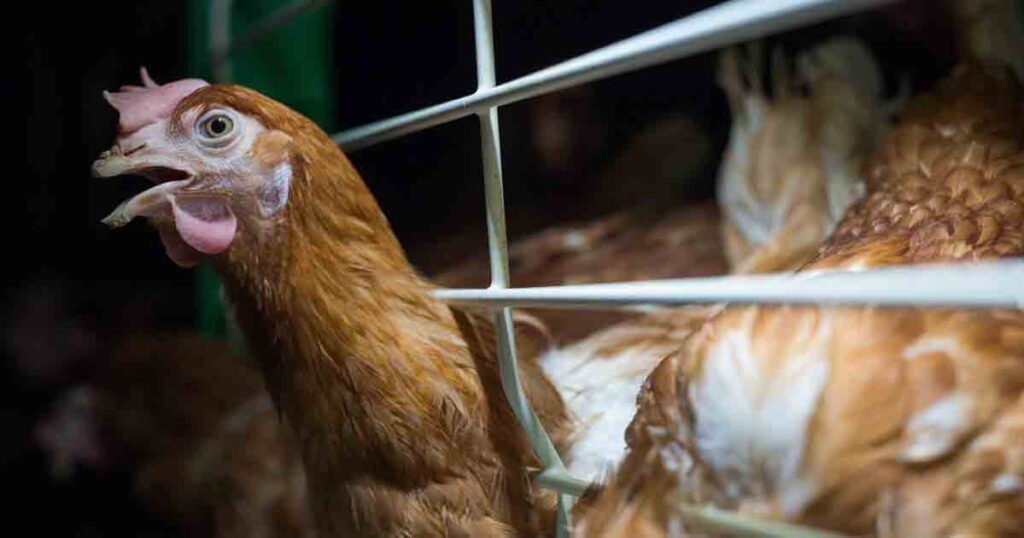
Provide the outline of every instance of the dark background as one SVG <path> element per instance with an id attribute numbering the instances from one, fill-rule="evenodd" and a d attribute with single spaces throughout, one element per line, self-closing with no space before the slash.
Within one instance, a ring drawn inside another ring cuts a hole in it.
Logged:
<path id="1" fill-rule="evenodd" d="M 4 34 L 10 40 L 0 87 L 9 137 L 3 151 L 7 174 L 2 182 L 4 247 L 2 410 L 0 461 L 8 491 L 16 495 L 14 515 L 24 516 L 34 532 L 79 536 L 133 535 L 162 536 L 173 533 L 133 503 L 126 470 L 80 471 L 67 483 L 50 480 L 44 457 L 34 448 L 28 433 L 53 396 L 87 373 L 106 342 L 130 331 L 191 327 L 195 318 L 194 275 L 167 262 L 153 231 L 138 223 L 112 234 L 98 221 L 121 200 L 138 191 L 142 180 L 90 180 L 89 163 L 113 142 L 116 114 L 101 100 L 100 91 L 136 81 L 138 65 L 146 65 L 158 82 L 187 77 L 185 55 L 185 2 L 120 0 L 101 3 L 34 3 L 24 15 L 7 15 Z M 679 202 L 712 197 L 717 161 L 728 135 L 729 117 L 724 98 L 713 82 L 714 56 L 701 55 L 593 84 L 585 89 L 502 107 L 501 124 L 510 231 L 514 237 L 585 212 L 594 192 L 587 181 L 602 170 L 635 132 L 666 114 L 683 114 L 699 124 L 715 158 L 680 190 Z M 333 2 L 334 52 L 338 96 L 336 126 L 346 128 L 469 93 L 476 87 L 470 1 L 435 2 L 379 0 Z M 464 256 L 484 253 L 482 172 L 476 119 L 468 118 L 356 153 L 351 157 L 377 196 L 414 261 L 429 273 Z M 562 0 L 548 3 L 494 0 L 498 78 L 505 81 L 678 18 L 712 2 Z M 928 86 L 951 62 L 947 31 L 925 2 L 830 22 L 772 39 L 792 49 L 837 33 L 854 33 L 866 39 L 882 60 L 890 89 L 900 74 L 910 75 L 915 91 Z M 568 168 L 552 168 L 540 160 L 532 141 L 550 114 L 562 114 L 571 123 Z M 644 172 L 636 171 L 636 192 L 644 193 Z"/>

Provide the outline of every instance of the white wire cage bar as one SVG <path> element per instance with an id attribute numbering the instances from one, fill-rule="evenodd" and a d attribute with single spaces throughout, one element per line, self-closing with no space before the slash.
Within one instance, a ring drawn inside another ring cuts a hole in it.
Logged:
<path id="1" fill-rule="evenodd" d="M 514 329 L 511 308 L 500 308 L 494 313 L 500 377 L 504 393 L 516 418 L 523 428 L 543 468 L 541 475 L 547 479 L 546 486 L 556 489 L 556 533 L 559 537 L 568 536 L 571 523 L 570 518 L 571 498 L 566 491 L 580 496 L 589 484 L 569 475 L 555 447 L 529 402 L 522 387 L 517 365 Z M 479 112 L 485 191 L 485 198 L 488 244 L 491 273 L 491 289 L 505 289 L 510 283 L 505 220 L 498 111 L 494 106 Z M 490 0 L 473 0 L 474 30 L 478 83 L 478 92 L 484 92 L 494 87 L 496 79 L 493 44 L 492 11 Z"/>
<path id="2" fill-rule="evenodd" d="M 480 87 L 470 95 L 338 133 L 331 138 L 345 150 L 352 151 L 525 99 L 705 52 L 733 44 L 882 5 L 897 0 L 730 0 L 675 21 L 497 86 Z"/>
<path id="3" fill-rule="evenodd" d="M 1024 308 L 1024 261 L 1004 260 L 968 264 L 890 267 L 861 271 L 846 270 L 696 278 L 636 282 L 505 289 L 444 289 L 436 291 L 436 296 L 450 303 L 480 305 L 496 308 L 522 307 L 549 308 L 611 308 L 644 305 L 678 305 L 694 303 L 868 305 L 898 307 Z"/>
<path id="4" fill-rule="evenodd" d="M 517 419 L 521 423 L 543 467 L 537 482 L 558 492 L 558 536 L 568 536 L 570 499 L 567 494 L 580 495 L 590 484 L 569 474 L 524 395 L 517 370 L 511 307 L 582 308 L 711 303 L 869 304 L 887 306 L 1024 307 L 1024 261 L 1005 261 L 951 266 L 903 267 L 858 271 L 720 277 L 537 288 L 510 288 L 497 107 L 533 97 L 878 6 L 897 0 L 731 0 L 627 39 L 505 83 L 496 85 L 490 0 L 473 0 L 478 87 L 471 95 L 338 133 L 332 137 L 345 150 L 352 151 L 475 114 L 480 120 L 491 280 L 489 289 L 438 289 L 434 295 L 450 303 L 484 305 L 494 310 L 503 388 Z M 325 0 L 299 0 L 270 15 L 239 38 L 232 41 L 228 24 L 232 0 L 214 0 L 211 10 L 211 52 L 216 80 L 229 78 L 229 54 Z M 766 524 L 744 516 L 702 507 L 687 507 L 693 520 L 718 528 L 764 536 L 829 536 L 819 532 L 779 523 Z"/>

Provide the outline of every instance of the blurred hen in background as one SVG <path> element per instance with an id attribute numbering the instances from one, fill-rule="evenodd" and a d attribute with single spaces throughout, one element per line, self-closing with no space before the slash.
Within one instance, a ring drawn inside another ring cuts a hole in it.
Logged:
<path id="1" fill-rule="evenodd" d="M 115 315 L 103 323 L 86 323 L 67 284 L 43 280 L 28 289 L 33 293 L 13 300 L 11 306 L 23 315 L 5 336 L 6 347 L 25 380 L 60 392 L 33 428 L 33 441 L 47 457 L 53 480 L 65 484 L 89 475 L 104 475 L 130 468 L 132 487 L 141 503 L 157 517 L 190 536 L 229 537 L 309 536 L 312 530 L 305 498 L 304 474 L 257 373 L 227 343 L 208 339 L 187 331 L 155 331 L 146 328 L 144 318 L 132 322 Z M 107 332 L 112 323 L 124 336 Z"/>
<path id="2" fill-rule="evenodd" d="M 580 536 L 680 536 L 688 524 L 688 503 L 706 504 L 857 535 L 875 533 L 885 536 L 1020 536 L 1024 523 L 1024 314 L 1019 310 L 981 310 L 734 306 L 713 317 L 653 372 L 641 394 L 639 410 L 628 432 L 630 451 L 616 479 L 579 528 Z M 849 209 L 805 270 L 853 270 L 897 264 L 946 263 L 1024 256 L 1024 100 L 1020 48 L 990 45 L 1024 39 L 1024 17 L 1014 0 L 956 0 L 951 5 L 961 47 L 961 63 L 931 91 L 914 98 L 866 168 L 866 195 Z"/>
<path id="3" fill-rule="evenodd" d="M 310 536 L 314 534 L 306 497 L 305 474 L 257 371 L 224 342 L 210 340 L 188 332 L 131 336 L 118 344 L 106 359 L 105 372 L 94 385 L 98 402 L 98 419 L 135 470 L 135 488 L 146 504 L 159 514 L 196 535 L 220 538 Z"/>
<path id="4" fill-rule="evenodd" d="M 772 49 L 769 95 L 764 89 L 762 44 L 749 45 L 746 57 L 736 47 L 721 53 L 718 80 L 728 97 L 733 116 L 731 138 L 718 174 L 718 202 L 724 214 L 722 230 L 731 270 L 738 273 L 778 271 L 797 268 L 810 259 L 849 206 L 863 195 L 862 166 L 888 130 L 888 105 L 882 99 L 882 74 L 874 57 L 864 44 L 853 38 L 835 38 L 797 55 L 795 74 L 781 48 Z"/>

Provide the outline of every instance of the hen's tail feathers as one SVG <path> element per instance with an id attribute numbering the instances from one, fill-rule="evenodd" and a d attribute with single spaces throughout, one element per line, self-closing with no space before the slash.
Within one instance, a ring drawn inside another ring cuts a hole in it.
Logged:
<path id="1" fill-rule="evenodd" d="M 953 5 L 953 12 L 958 32 L 958 47 L 962 59 L 978 61 L 985 64 L 1003 65 L 1011 69 L 1019 81 L 1024 81 L 1024 11 L 1019 0 L 954 0 Z"/>
<path id="2" fill-rule="evenodd" d="M 726 94 L 731 109 L 734 115 L 738 116 L 743 114 L 745 97 L 749 95 L 763 95 L 764 91 L 762 78 L 763 44 L 759 42 L 751 42 L 746 45 L 743 51 L 738 47 L 732 47 L 723 51 L 719 57 L 716 75 L 716 81 Z"/>

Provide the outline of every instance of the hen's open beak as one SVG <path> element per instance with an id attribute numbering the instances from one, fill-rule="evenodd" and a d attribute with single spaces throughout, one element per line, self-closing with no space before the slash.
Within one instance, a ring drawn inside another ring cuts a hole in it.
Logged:
<path id="1" fill-rule="evenodd" d="M 137 217 L 145 217 L 157 228 L 170 258 L 182 267 L 190 267 L 199 262 L 201 255 L 214 255 L 224 252 L 230 245 L 237 231 L 237 220 L 230 205 L 228 191 L 221 183 L 208 181 L 191 170 L 170 152 L 148 147 L 144 142 L 125 151 L 120 144 L 103 153 L 91 166 L 95 177 L 109 177 L 127 174 L 137 174 L 148 178 L 157 185 L 122 203 L 101 222 L 115 228 L 123 226 Z"/>
<path id="2" fill-rule="evenodd" d="M 173 195 L 187 188 L 194 178 L 192 171 L 183 170 L 180 163 L 163 155 L 146 152 L 145 144 L 124 151 L 119 144 L 102 153 L 92 166 L 92 176 L 102 178 L 131 174 L 143 175 L 157 185 L 121 203 L 112 213 L 101 221 L 112 228 L 124 226 L 133 219 L 140 216 L 158 219 L 169 215 Z"/>

